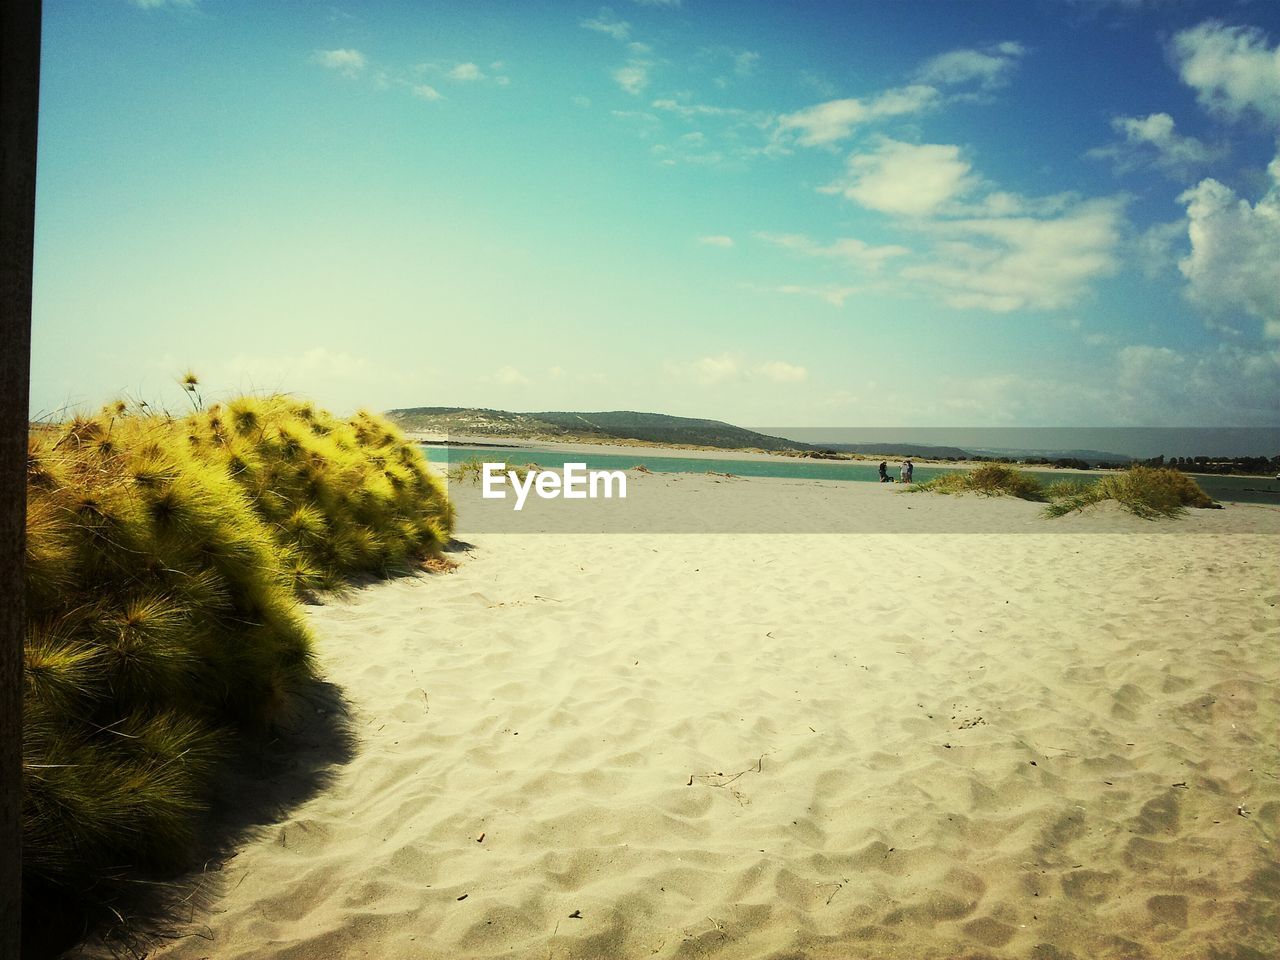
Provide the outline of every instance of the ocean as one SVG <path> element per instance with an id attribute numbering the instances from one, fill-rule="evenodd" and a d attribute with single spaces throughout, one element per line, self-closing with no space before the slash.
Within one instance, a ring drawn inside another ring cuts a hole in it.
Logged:
<path id="1" fill-rule="evenodd" d="M 655 473 L 728 473 L 743 477 L 768 477 L 866 482 L 878 482 L 878 461 L 855 461 L 844 463 L 798 459 L 747 460 L 630 454 L 577 452 L 573 453 L 534 448 L 450 447 L 422 445 L 430 461 L 438 463 L 460 462 L 476 458 L 488 462 L 504 462 L 514 466 L 533 465 L 560 470 L 565 462 L 584 463 L 588 469 L 626 470 L 641 464 Z M 1193 475 L 1198 484 L 1214 499 L 1227 502 L 1280 504 L 1280 481 L 1256 477 Z M 917 482 L 922 482 L 955 469 L 917 464 L 912 478 Z M 1088 476 L 1026 468 L 1025 472 L 1047 483 L 1073 476 Z M 890 476 L 897 478 L 900 458 L 888 460 Z"/>

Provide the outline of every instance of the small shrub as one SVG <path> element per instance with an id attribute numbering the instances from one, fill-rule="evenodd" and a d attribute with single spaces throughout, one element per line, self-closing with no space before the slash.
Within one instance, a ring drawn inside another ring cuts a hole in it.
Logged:
<path id="1" fill-rule="evenodd" d="M 106 902 L 142 869 L 180 865 L 195 847 L 201 817 L 220 759 L 232 754 L 238 737 L 267 730 L 281 717 L 295 692 L 313 677 L 310 636 L 296 606 L 298 596 L 313 588 L 338 586 L 350 573 L 384 570 L 437 556 L 452 531 L 452 507 L 419 453 L 382 419 L 366 412 L 345 421 L 286 397 L 247 397 L 206 408 L 189 382 L 194 412 L 181 420 L 115 405 L 100 414 L 32 432 L 28 456 L 23 760 L 24 876 L 28 895 L 46 909 L 54 902 Z"/>
<path id="2" fill-rule="evenodd" d="M 1006 495 L 1028 500 L 1043 500 L 1044 494 L 1038 479 L 1010 467 L 995 463 L 985 463 L 974 469 L 943 474 L 929 481 L 912 485 L 907 492 L 932 492 L 946 494 L 974 492 L 987 496 L 997 496 Z"/>
<path id="3" fill-rule="evenodd" d="M 449 480 L 455 482 L 465 482 L 478 483 L 483 475 L 483 468 L 485 461 L 476 455 L 465 460 L 451 465 L 447 473 Z M 508 465 L 504 466 L 504 477 L 507 472 L 514 472 L 518 480 L 523 482 L 530 473 L 535 473 L 543 468 L 534 463 L 528 463 L 523 466 Z"/>
<path id="4" fill-rule="evenodd" d="M 1177 470 L 1168 468 L 1155 468 L 1139 465 L 1117 474 L 1105 476 L 1093 482 L 1071 486 L 1055 484 L 1051 488 L 1053 502 L 1046 508 L 1046 515 L 1053 517 L 1061 516 L 1106 500 L 1114 500 L 1130 513 L 1145 519 L 1174 518 L 1184 515 L 1187 507 L 1212 508 L 1220 506 L 1206 494 L 1193 479 Z"/>

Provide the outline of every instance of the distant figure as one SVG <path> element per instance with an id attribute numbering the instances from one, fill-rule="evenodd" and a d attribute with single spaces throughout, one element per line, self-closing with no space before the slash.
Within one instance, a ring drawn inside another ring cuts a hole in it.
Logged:
<path id="1" fill-rule="evenodd" d="M 905 482 L 909 484 L 913 482 L 912 478 L 913 476 L 913 463 L 909 458 L 905 463 Z"/>
<path id="2" fill-rule="evenodd" d="M 899 475 L 899 482 L 904 483 L 910 482 L 909 481 L 910 472 L 909 474 L 909 461 L 905 460 L 900 464 Z"/>
<path id="3" fill-rule="evenodd" d="M 883 461 L 879 465 L 879 481 L 883 483 L 886 482 L 892 482 L 887 472 L 887 462 Z"/>

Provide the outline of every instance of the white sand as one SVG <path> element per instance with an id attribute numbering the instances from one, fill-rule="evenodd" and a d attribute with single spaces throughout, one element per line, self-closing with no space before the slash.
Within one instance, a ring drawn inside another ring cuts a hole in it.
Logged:
<path id="1" fill-rule="evenodd" d="M 1197 534 L 1167 535 L 1113 511 L 1063 521 L 1129 532 L 835 535 L 466 535 L 475 545 L 454 574 L 382 582 L 311 609 L 323 670 L 351 702 L 360 746 L 331 783 L 223 865 L 219 897 L 156 956 L 339 958 L 1049 958 L 1267 956 L 1277 947 L 1280 657 L 1280 508 L 1231 508 L 1192 516 Z M 698 490 L 712 502 L 766 496 L 768 484 L 646 478 L 681 497 Z M 1021 529 L 1027 505 L 979 498 L 931 498 L 954 515 L 1001 510 Z M 909 497 L 884 501 L 905 512 Z"/>

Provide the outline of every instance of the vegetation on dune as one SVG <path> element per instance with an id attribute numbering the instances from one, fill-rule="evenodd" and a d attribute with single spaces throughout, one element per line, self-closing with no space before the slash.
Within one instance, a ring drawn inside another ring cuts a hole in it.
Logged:
<path id="1" fill-rule="evenodd" d="M 286 397 L 248 397 L 204 408 L 189 377 L 194 413 L 180 419 L 118 404 L 95 415 L 33 432 L 29 442 L 26 575 L 28 614 L 24 678 L 24 871 L 31 898 L 108 902 L 128 878 L 147 868 L 181 866 L 195 849 L 205 802 L 220 761 L 234 753 L 238 734 L 267 731 L 312 674 L 309 634 L 297 610 L 297 598 L 312 589 L 336 586 L 353 573 L 384 571 L 438 555 L 452 527 L 451 506 L 418 452 L 382 419 L 364 412 L 346 421 Z"/>
<path id="2" fill-rule="evenodd" d="M 1193 479 L 1175 469 L 1134 466 L 1125 472 L 1100 478 L 1090 483 L 1057 483 L 1050 488 L 1053 502 L 1046 507 L 1045 514 L 1055 518 L 1106 500 L 1113 500 L 1131 513 L 1145 519 L 1172 518 L 1184 515 L 1187 507 L 1212 508 L 1220 506 L 1207 495 Z"/>
<path id="3" fill-rule="evenodd" d="M 944 474 L 926 482 L 912 485 L 907 492 L 933 492 L 945 494 L 975 492 L 990 496 L 1005 495 L 1033 501 L 1049 501 L 1044 512 L 1047 517 L 1058 517 L 1107 500 L 1113 500 L 1126 510 L 1145 519 L 1172 518 L 1184 515 L 1186 507 L 1209 508 L 1219 506 L 1189 477 L 1174 469 L 1134 466 L 1123 472 L 1090 480 L 1064 478 L 1043 487 L 1037 478 L 1001 464 L 988 463 L 971 470 Z"/>
<path id="4" fill-rule="evenodd" d="M 1044 493 L 1037 478 L 1002 464 L 987 463 L 970 470 L 943 474 L 931 480 L 910 486 L 907 492 L 932 492 L 946 494 L 973 492 L 988 496 L 1008 495 L 1027 500 L 1044 500 Z"/>
<path id="5" fill-rule="evenodd" d="M 479 483 L 484 473 L 484 460 L 478 456 L 473 455 L 467 459 L 451 464 L 447 472 L 448 479 L 452 482 L 464 482 Z M 508 473 L 515 473 L 518 480 L 523 483 L 529 474 L 545 469 L 534 463 L 528 463 L 523 466 L 509 465 L 504 465 L 499 474 L 505 480 Z"/>

